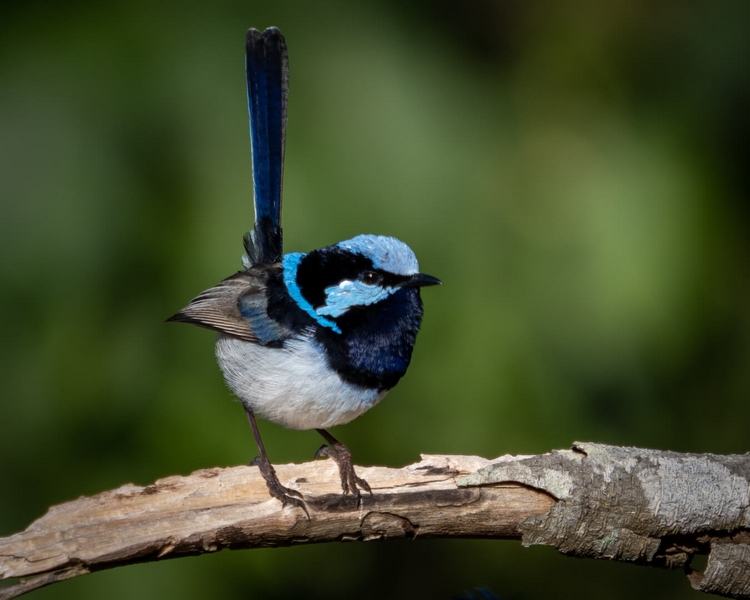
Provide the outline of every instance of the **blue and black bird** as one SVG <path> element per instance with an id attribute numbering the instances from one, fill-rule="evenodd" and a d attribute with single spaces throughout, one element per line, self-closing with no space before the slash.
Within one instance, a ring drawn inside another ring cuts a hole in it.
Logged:
<path id="1" fill-rule="evenodd" d="M 282 231 L 280 223 L 288 85 L 288 63 L 286 43 L 279 29 L 269 28 L 262 33 L 250 28 L 246 40 L 246 67 L 253 166 L 255 217 L 254 228 L 244 236 L 244 269 L 193 299 L 188 306 L 167 320 L 186 322 L 217 331 L 216 356 L 228 386 L 243 403 L 260 453 L 253 463 L 259 467 L 272 496 L 305 509 L 300 493 L 282 486 L 268 458 L 256 422 L 256 416 L 295 430 L 316 429 L 327 442 L 316 456 L 328 456 L 338 463 L 343 491 L 359 496 L 361 489 L 370 492 L 370 486 L 355 474 L 349 450 L 325 429 L 351 421 L 378 403 L 406 372 L 423 315 L 420 287 L 439 284 L 436 278 L 420 273 L 416 257 L 407 245 L 392 237 L 364 235 L 310 252 L 282 254 Z"/>

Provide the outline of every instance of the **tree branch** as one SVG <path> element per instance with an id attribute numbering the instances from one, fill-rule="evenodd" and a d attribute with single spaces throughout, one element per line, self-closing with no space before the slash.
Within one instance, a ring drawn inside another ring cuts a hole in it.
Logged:
<path id="1" fill-rule="evenodd" d="M 198 471 L 186 477 L 168 477 L 144 488 L 129 484 L 117 489 L 55 506 L 21 533 L 0 540 L 0 579 L 33 577 L 0 590 L 0 600 L 6 600 L 60 580 L 121 565 L 233 549 L 350 540 L 444 537 L 519 539 L 524 545 L 549 544 L 566 554 L 685 569 L 692 585 L 700 591 L 750 599 L 750 454 L 726 456 L 686 454 L 576 442 L 573 448 L 537 456 L 505 456 L 491 461 L 476 457 L 425 455 L 419 463 L 399 469 L 358 467 L 358 473 L 372 485 L 373 495 L 360 499 L 341 496 L 337 468 L 330 460 L 276 467 L 281 481 L 305 494 L 310 519 L 300 508 L 286 507 L 269 497 L 263 480 L 255 467 L 216 468 Z M 704 574 L 688 568 L 694 554 L 709 554 Z"/>

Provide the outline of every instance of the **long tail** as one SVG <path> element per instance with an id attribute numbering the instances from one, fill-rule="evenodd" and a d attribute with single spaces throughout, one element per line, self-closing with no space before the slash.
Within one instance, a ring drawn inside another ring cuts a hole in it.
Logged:
<path id="1" fill-rule="evenodd" d="M 246 255 L 243 260 L 246 267 L 260 263 L 270 263 L 280 261 L 282 254 L 281 206 L 288 85 L 288 60 L 286 43 L 282 34 L 276 27 L 270 27 L 262 33 L 254 29 L 248 29 L 246 41 L 246 70 L 253 168 L 255 214 L 254 229 L 243 236 Z"/>

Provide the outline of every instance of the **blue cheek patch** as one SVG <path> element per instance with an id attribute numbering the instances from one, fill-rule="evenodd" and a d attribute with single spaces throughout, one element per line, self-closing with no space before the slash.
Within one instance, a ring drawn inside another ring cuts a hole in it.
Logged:
<path id="1" fill-rule="evenodd" d="M 397 288 L 369 285 L 361 281 L 354 281 L 344 280 L 339 284 L 325 289 L 326 299 L 326 304 L 315 311 L 319 315 L 328 315 L 335 318 L 341 316 L 350 308 L 354 306 L 368 306 L 387 298 Z"/>
<path id="2" fill-rule="evenodd" d="M 292 298 L 298 306 L 318 323 L 322 326 L 330 328 L 335 332 L 341 334 L 341 330 L 334 321 L 325 318 L 315 311 L 313 307 L 303 296 L 296 280 L 297 270 L 301 261 L 306 255 L 302 253 L 291 253 L 284 256 L 282 260 L 283 277 L 286 288 Z"/>

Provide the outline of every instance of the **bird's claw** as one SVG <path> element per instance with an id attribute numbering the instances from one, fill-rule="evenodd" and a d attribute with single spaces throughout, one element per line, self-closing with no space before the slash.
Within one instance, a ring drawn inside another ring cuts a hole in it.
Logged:
<path id="1" fill-rule="evenodd" d="M 350 452 L 343 444 L 323 445 L 316 451 L 314 458 L 316 459 L 329 457 L 334 460 L 338 466 L 341 480 L 341 486 L 345 495 L 350 493 L 358 499 L 362 498 L 361 497 L 360 489 L 365 490 L 372 496 L 372 491 L 370 485 L 363 479 L 357 476 L 353 466 Z"/>
<path id="2" fill-rule="evenodd" d="M 309 520 L 310 516 L 305 502 L 301 493 L 295 490 L 286 487 L 281 484 L 272 465 L 268 460 L 261 456 L 257 456 L 248 464 L 258 467 L 266 483 L 270 495 L 282 502 L 284 508 L 287 504 L 303 509 Z"/>

